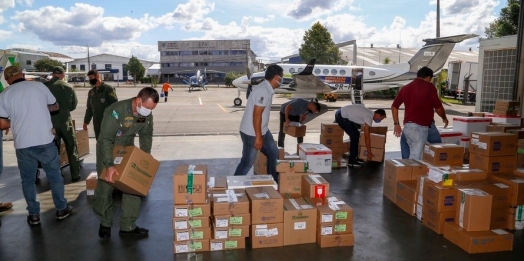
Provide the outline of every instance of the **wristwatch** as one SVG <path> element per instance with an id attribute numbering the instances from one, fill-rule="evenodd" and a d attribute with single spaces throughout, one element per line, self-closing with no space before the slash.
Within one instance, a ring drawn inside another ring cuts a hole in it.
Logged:
<path id="1" fill-rule="evenodd" d="M 394 125 L 401 125 L 397 122 L 395 122 Z"/>

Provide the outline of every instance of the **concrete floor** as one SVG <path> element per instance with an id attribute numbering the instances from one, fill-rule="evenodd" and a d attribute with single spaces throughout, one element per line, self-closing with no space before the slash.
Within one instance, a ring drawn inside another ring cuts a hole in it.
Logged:
<path id="1" fill-rule="evenodd" d="M 178 164 L 208 164 L 210 176 L 224 176 L 231 175 L 239 161 L 242 145 L 238 135 L 200 135 L 182 136 L 191 133 L 177 132 L 154 138 L 152 155 L 161 161 L 161 166 L 148 196 L 144 198 L 138 225 L 150 229 L 150 237 L 138 240 L 118 238 L 118 206 L 115 210 L 115 224 L 112 230 L 113 236 L 108 240 L 100 240 L 97 233 L 99 223 L 92 210 L 93 198 L 86 195 L 84 182 L 71 183 L 68 168 L 65 169 L 66 197 L 75 209 L 74 215 L 63 221 L 56 221 L 47 180 L 43 172 L 37 187 L 42 210 L 42 224 L 38 227 L 29 227 L 26 222 L 26 212 L 12 141 L 4 141 L 4 171 L 0 178 L 0 200 L 14 202 L 13 210 L 1 213 L 0 242 L 0 261 L 40 260 L 242 260 L 432 260 L 524 260 L 524 231 L 515 231 L 514 251 L 486 254 L 470 255 L 420 223 L 382 196 L 383 164 L 371 164 L 359 169 L 341 169 L 322 176 L 330 182 L 331 193 L 344 199 L 355 211 L 354 223 L 355 245 L 351 247 L 330 248 L 322 249 L 313 244 L 270 249 L 244 250 L 173 255 L 173 232 L 171 227 L 172 207 L 172 173 Z M 386 158 L 400 158 L 399 140 L 388 133 Z M 85 157 L 82 173 L 83 180 L 95 167 L 95 154 Z M 318 142 L 319 134 L 314 130 L 305 137 L 305 142 Z M 288 137 L 286 141 L 286 151 L 292 152 L 296 145 L 296 141 Z M 188 115 L 178 116 L 187 121 L 203 121 Z M 173 122 L 165 122 L 161 124 L 166 131 L 171 129 Z M 91 151 L 94 152 L 95 140 L 91 139 Z M 328 115 L 322 122 L 328 122 L 332 115 Z M 215 113 L 220 113 L 221 109 L 216 105 Z M 238 122 L 233 126 L 227 128 L 238 129 Z M 454 109 L 454 111 L 469 110 L 466 108 Z M 159 113 L 168 113 L 164 107 Z M 207 117 L 216 117 L 221 114 L 215 114 Z"/>

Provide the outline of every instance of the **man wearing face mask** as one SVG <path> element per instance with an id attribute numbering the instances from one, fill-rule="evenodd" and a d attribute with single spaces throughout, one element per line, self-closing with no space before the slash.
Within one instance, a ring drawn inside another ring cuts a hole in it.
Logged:
<path id="1" fill-rule="evenodd" d="M 268 67 L 265 73 L 265 80 L 259 84 L 253 90 L 249 96 L 241 122 L 240 129 L 240 134 L 243 144 L 242 157 L 240 162 L 236 169 L 234 175 L 246 175 L 254 163 L 258 149 L 267 157 L 267 174 L 272 175 L 275 181 L 278 182 L 278 174 L 276 171 L 276 162 L 278 158 L 278 149 L 275 143 L 272 135 L 268 127 L 269 119 L 274 92 L 273 90 L 279 87 L 283 80 L 283 68 L 274 64 Z"/>
<path id="2" fill-rule="evenodd" d="M 147 153 L 151 152 L 153 133 L 153 116 L 151 112 L 157 105 L 159 101 L 159 94 L 153 87 L 145 87 L 138 93 L 137 97 L 117 102 L 107 108 L 104 114 L 102 122 L 100 135 L 97 141 L 97 146 L 96 161 L 98 178 L 105 171 L 105 181 L 99 179 L 95 191 L 95 201 L 93 207 L 95 213 L 100 220 L 99 235 L 102 239 L 111 237 L 111 230 L 113 215 L 113 200 L 112 196 L 114 188 L 106 182 L 113 183 L 113 177 L 119 174 L 114 166 L 114 162 L 113 151 L 115 146 L 134 146 L 134 140 L 137 133 L 139 136 L 140 149 Z M 129 236 L 134 236 L 143 237 L 148 235 L 148 229 L 137 227 L 135 223 L 139 215 L 141 197 L 134 195 L 123 193 L 121 206 L 122 210 L 121 214 L 119 235 L 122 237 Z"/>
<path id="3" fill-rule="evenodd" d="M 320 104 L 315 101 L 310 101 L 301 98 L 297 98 L 287 102 L 281 105 L 280 114 L 280 119 L 278 141 L 278 147 L 284 147 L 285 133 L 283 132 L 284 124 L 288 127 L 291 121 L 300 123 L 304 122 L 308 114 L 312 114 L 320 112 Z M 303 137 L 297 137 L 297 143 L 303 143 Z"/>
<path id="4" fill-rule="evenodd" d="M 88 73 L 89 83 L 94 87 L 88 92 L 87 105 L 84 120 L 83 128 L 85 131 L 92 118 L 93 120 L 93 126 L 95 134 L 96 139 L 98 139 L 100 131 L 100 127 L 105 109 L 110 105 L 118 101 L 115 89 L 111 86 L 101 81 L 100 76 L 97 70 L 90 70 Z"/>
<path id="5" fill-rule="evenodd" d="M 379 123 L 387 116 L 383 109 L 379 109 L 373 112 L 361 104 L 356 104 L 352 105 L 348 105 L 337 110 L 335 114 L 335 122 L 350 136 L 350 153 L 348 159 L 348 167 L 359 167 L 362 165 L 357 160 L 360 135 L 360 129 L 363 124 L 364 128 L 364 137 L 368 153 L 367 158 L 368 161 L 372 160 L 374 156 L 371 152 L 371 148 L 370 135 L 371 131 L 370 129 L 372 122 Z"/>

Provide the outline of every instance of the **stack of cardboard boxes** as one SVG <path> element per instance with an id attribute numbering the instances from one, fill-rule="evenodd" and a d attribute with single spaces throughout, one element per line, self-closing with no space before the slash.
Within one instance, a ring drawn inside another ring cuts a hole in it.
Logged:
<path id="1" fill-rule="evenodd" d="M 279 172 L 279 194 L 289 194 L 294 196 L 301 195 L 302 176 L 306 175 L 309 171 L 307 161 L 299 160 L 280 160 L 277 164 L 277 172 Z"/>
<path id="2" fill-rule="evenodd" d="M 250 202 L 244 190 L 218 190 L 212 192 L 212 238 L 210 241 L 210 250 L 214 251 L 234 249 L 241 249 L 245 248 L 245 239 L 249 237 L 251 220 L 250 209 Z"/>
<path id="3" fill-rule="evenodd" d="M 354 245 L 353 222 L 353 209 L 343 201 L 336 197 L 329 197 L 325 199 L 323 204 L 317 207 L 318 228 L 317 229 L 317 244 L 322 248 L 327 247 L 346 246 L 350 246 Z"/>
<path id="4" fill-rule="evenodd" d="M 497 115 L 506 116 L 517 116 L 519 112 L 520 108 L 520 102 L 518 101 L 500 100 L 496 100 L 494 109 L 493 110 L 493 114 Z"/>
<path id="5" fill-rule="evenodd" d="M 176 169 L 173 178 L 174 204 L 173 220 L 174 238 L 174 253 L 201 252 L 210 250 L 210 240 L 212 235 L 210 222 L 211 210 L 211 205 L 208 199 L 207 186 L 207 165 L 179 165 Z"/>
<path id="6" fill-rule="evenodd" d="M 283 218 L 284 214 L 283 207 L 283 197 L 272 187 L 253 187 L 251 188 L 246 188 L 245 191 L 250 201 L 251 209 L 251 233 L 250 239 L 252 248 L 258 248 L 281 247 L 284 243 L 284 227 Z"/>
<path id="7" fill-rule="evenodd" d="M 343 140 L 344 132 L 338 124 L 328 124 L 322 123 L 321 126 L 320 144 L 324 145 L 332 151 L 332 164 L 334 168 L 339 168 L 347 162 L 343 158 L 343 154 L 349 150 L 349 146 L 346 148 L 344 148 L 344 142 Z"/>
<path id="8" fill-rule="evenodd" d="M 385 149 L 387 130 L 387 126 L 379 126 L 377 127 L 370 127 L 370 134 L 371 152 L 373 153 L 374 157 L 372 161 L 379 162 L 384 162 Z M 360 135 L 359 142 L 359 159 L 363 160 L 367 160 L 368 151 L 366 145 L 364 132 L 362 131 Z"/>
<path id="9" fill-rule="evenodd" d="M 258 152 L 254 163 L 253 170 L 254 174 L 259 175 L 264 175 L 268 174 L 267 167 L 267 158 L 262 152 Z M 279 153 L 278 158 L 279 160 L 283 160 L 285 156 L 284 152 L 284 148 L 280 147 L 278 147 L 278 151 Z"/>
<path id="10" fill-rule="evenodd" d="M 81 128 L 80 129 L 76 129 L 75 138 L 76 138 L 78 157 L 81 158 L 86 156 L 90 153 L 89 142 L 89 138 L 88 131 Z M 64 141 L 62 140 L 60 144 L 59 157 L 60 164 L 61 166 L 65 166 L 69 164 L 69 159 L 68 159 Z"/>
<path id="11" fill-rule="evenodd" d="M 471 143 L 469 147 L 470 155 L 470 167 L 485 171 L 488 175 L 502 173 L 511 173 L 516 169 L 517 155 L 516 157 L 517 149 L 517 138 L 516 134 L 496 132 L 473 132 L 471 135 Z"/>

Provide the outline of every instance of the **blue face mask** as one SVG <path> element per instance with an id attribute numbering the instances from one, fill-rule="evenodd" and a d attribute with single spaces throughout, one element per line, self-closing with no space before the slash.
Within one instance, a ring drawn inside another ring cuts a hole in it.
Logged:
<path id="1" fill-rule="evenodd" d="M 376 123 L 380 123 L 381 121 L 381 119 L 374 119 L 375 124 Z"/>

